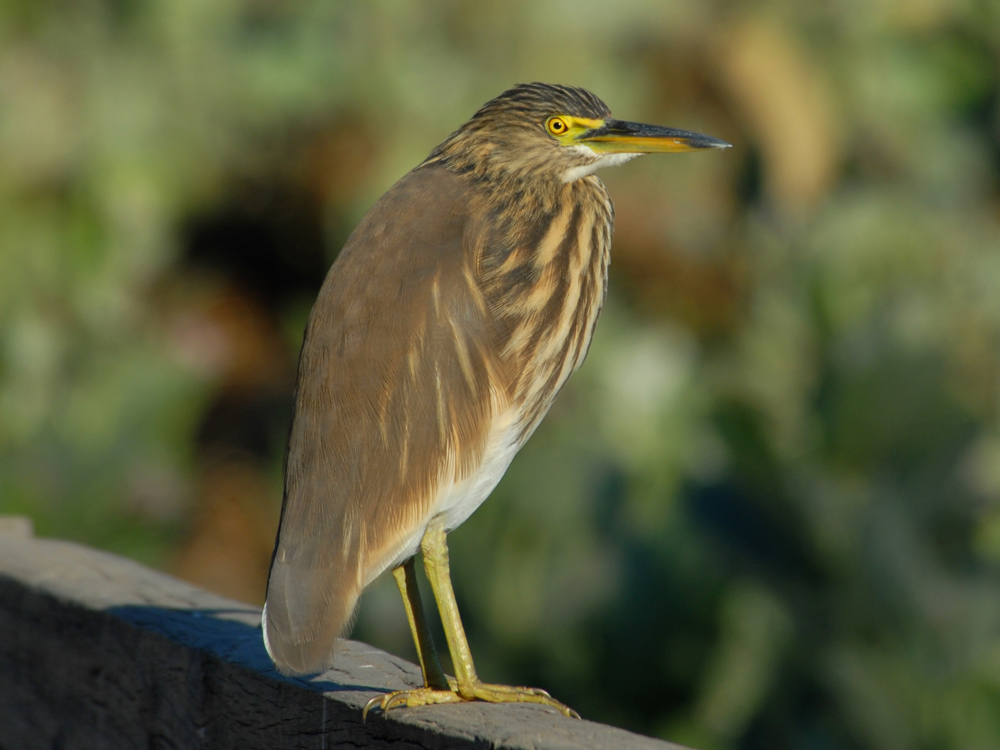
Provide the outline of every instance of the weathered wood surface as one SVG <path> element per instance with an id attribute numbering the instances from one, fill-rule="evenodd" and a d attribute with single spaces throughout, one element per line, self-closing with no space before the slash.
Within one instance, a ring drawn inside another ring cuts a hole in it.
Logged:
<path id="1" fill-rule="evenodd" d="M 122 558 L 67 542 L 32 538 L 29 525 L 0 522 L 0 750 L 166 748 L 400 748 L 613 748 L 617 750 L 684 750 L 676 746 L 592 722 L 569 719 L 541 706 L 469 704 L 393 710 L 387 717 L 374 712 L 362 723 L 361 711 L 368 699 L 385 691 L 421 683 L 417 666 L 360 642 L 345 641 L 338 668 L 309 681 L 279 677 L 263 649 L 257 608 L 224 599 Z"/>

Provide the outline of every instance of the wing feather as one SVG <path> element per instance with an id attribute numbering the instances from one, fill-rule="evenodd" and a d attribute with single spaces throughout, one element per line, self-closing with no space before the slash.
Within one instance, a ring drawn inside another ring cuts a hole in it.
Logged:
<path id="1" fill-rule="evenodd" d="M 412 171 L 384 195 L 360 223 L 329 272 L 310 318 L 302 350 L 289 447 L 282 515 L 270 574 L 264 619 L 265 643 L 279 670 L 286 673 L 311 673 L 331 666 L 336 638 L 350 619 L 362 588 L 419 541 L 441 486 L 461 481 L 481 464 L 495 407 L 491 383 L 498 365 L 489 355 L 487 308 L 473 282 L 475 260 L 466 240 L 469 192 L 463 178 L 435 165 Z"/>

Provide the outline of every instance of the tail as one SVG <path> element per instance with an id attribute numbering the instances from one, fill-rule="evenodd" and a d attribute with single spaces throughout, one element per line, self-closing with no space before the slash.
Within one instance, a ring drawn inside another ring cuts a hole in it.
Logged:
<path id="1" fill-rule="evenodd" d="M 358 575 L 328 567 L 306 567 L 293 561 L 283 560 L 279 550 L 272 563 L 262 621 L 265 648 L 279 672 L 285 675 L 319 674 L 333 666 L 337 639 L 349 627 L 362 587 Z"/>

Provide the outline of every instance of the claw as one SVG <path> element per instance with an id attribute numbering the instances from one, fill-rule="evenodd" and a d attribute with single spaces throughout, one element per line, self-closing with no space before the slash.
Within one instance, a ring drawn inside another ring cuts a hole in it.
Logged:
<path id="1" fill-rule="evenodd" d="M 375 705 L 381 702 L 385 699 L 385 696 L 375 696 L 367 702 L 363 710 L 362 719 L 364 724 L 366 722 L 367 714 Z"/>
<path id="2" fill-rule="evenodd" d="M 381 708 L 384 714 L 393 708 L 399 705 L 406 705 L 407 697 L 405 693 L 393 693 L 383 700 Z"/>

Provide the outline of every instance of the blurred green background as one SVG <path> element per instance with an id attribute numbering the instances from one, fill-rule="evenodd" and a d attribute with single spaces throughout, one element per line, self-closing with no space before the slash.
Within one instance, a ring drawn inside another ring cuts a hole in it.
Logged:
<path id="1" fill-rule="evenodd" d="M 281 471 L 297 349 L 306 315 L 329 264 L 357 220 L 379 195 L 487 100 L 519 81 L 542 80 L 590 87 L 621 117 L 705 132 L 736 144 L 732 151 L 648 158 L 602 174 L 618 206 L 609 300 L 589 358 L 487 504 L 451 538 L 456 585 L 481 675 L 491 680 L 543 686 L 586 716 L 706 749 L 975 749 L 1000 747 L 1000 8 L 999 0 L 751 1 L 272 2 L 268 0 L 5 0 L 0 6 L 0 513 L 30 515 L 38 532 L 118 551 L 239 599 L 261 602 L 280 500 Z M 392 579 L 366 593 L 355 635 L 399 654 L 414 655 Z"/>

